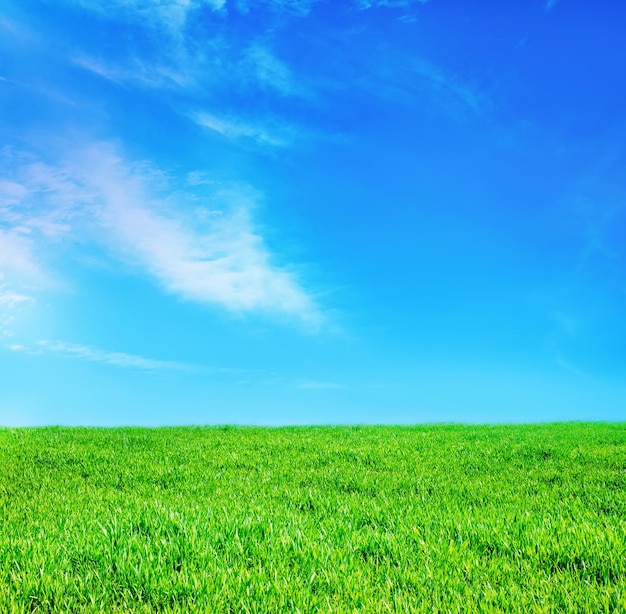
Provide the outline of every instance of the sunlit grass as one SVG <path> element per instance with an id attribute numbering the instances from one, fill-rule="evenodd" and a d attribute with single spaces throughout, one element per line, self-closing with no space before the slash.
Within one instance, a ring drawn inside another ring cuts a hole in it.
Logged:
<path id="1" fill-rule="evenodd" d="M 626 424 L 554 424 L 526 426 L 455 426 L 378 427 L 91 429 L 0 429 L 0 612 L 314 612 L 516 611 L 521 612 L 626 612 Z"/>

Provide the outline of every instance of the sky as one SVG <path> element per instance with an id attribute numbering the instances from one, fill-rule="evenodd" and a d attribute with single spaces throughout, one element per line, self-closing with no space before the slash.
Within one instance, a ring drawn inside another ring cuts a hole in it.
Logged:
<path id="1" fill-rule="evenodd" d="M 3 0 L 0 10 L 0 425 L 313 424 L 626 420 L 626 4 L 618 0 L 520 0 L 515 2 L 432 0 Z"/>

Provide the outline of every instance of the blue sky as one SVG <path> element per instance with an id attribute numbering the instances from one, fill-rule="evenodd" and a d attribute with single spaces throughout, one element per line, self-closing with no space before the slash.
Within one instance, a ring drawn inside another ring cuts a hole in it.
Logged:
<path id="1" fill-rule="evenodd" d="M 626 420 L 626 4 L 617 1 L 539 0 L 496 2 L 381 0 L 5 0 L 0 9 L 0 425 L 244 423 L 248 424 L 472 422 L 508 422 L 577 419 Z"/>

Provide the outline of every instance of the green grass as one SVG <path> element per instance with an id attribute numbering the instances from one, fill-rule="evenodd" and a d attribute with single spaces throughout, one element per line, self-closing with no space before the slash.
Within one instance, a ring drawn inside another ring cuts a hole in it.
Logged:
<path id="1" fill-rule="evenodd" d="M 247 428 L 0 429 L 0 612 L 416 612 L 626 612 L 626 424 L 567 424 L 516 426 L 475 426 Z"/>

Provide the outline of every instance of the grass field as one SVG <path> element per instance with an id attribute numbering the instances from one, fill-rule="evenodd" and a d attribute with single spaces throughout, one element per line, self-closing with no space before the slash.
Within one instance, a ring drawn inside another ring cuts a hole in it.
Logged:
<path id="1" fill-rule="evenodd" d="M 74 428 L 0 429 L 0 612 L 409 612 L 626 612 L 626 424 L 566 424 L 515 426 L 313 427 L 271 429 L 226 427 L 83 429 Z"/>

